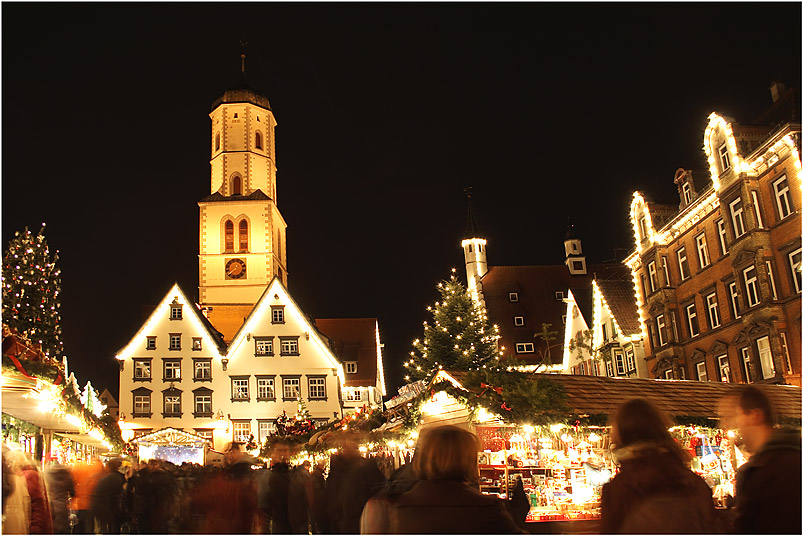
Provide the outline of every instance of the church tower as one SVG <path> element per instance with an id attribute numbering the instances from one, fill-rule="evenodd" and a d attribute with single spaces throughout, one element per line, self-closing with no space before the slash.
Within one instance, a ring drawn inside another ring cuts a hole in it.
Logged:
<path id="1" fill-rule="evenodd" d="M 587 275 L 586 259 L 582 251 L 582 242 L 576 235 L 573 224 L 569 224 L 566 232 L 564 241 L 565 257 L 565 263 L 571 275 Z"/>
<path id="2" fill-rule="evenodd" d="M 209 319 L 229 342 L 275 275 L 287 286 L 286 255 L 286 224 L 277 206 L 276 185 L 275 120 L 268 99 L 250 87 L 245 81 L 244 54 L 242 60 L 242 76 L 240 82 L 214 101 L 210 115 L 211 123 L 210 195 L 200 200 L 199 301 Z"/>
<path id="3" fill-rule="evenodd" d="M 482 238 L 473 211 L 471 199 L 471 188 L 467 188 L 466 192 L 468 208 L 467 209 L 467 221 L 464 239 L 461 244 L 463 248 L 466 267 L 467 288 L 473 299 L 483 307 L 485 306 L 482 290 L 481 279 L 488 272 L 486 252 L 486 240 Z"/>

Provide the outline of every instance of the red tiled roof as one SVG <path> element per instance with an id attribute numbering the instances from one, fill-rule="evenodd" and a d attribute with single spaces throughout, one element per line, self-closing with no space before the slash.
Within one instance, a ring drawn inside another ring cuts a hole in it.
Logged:
<path id="1" fill-rule="evenodd" d="M 631 279 L 626 280 L 598 280 L 597 285 L 618 325 L 624 335 L 639 334 L 641 331 L 636 304 L 635 290 Z"/>
<path id="2" fill-rule="evenodd" d="M 517 354 L 523 362 L 534 364 L 540 362 L 540 353 L 546 352 L 546 345 L 542 339 L 533 339 L 534 334 L 541 331 L 542 324 L 551 324 L 550 330 L 559 332 L 552 343 L 551 362 L 559 364 L 562 360 L 563 332 L 564 326 L 562 317 L 566 312 L 566 304 L 561 300 L 557 299 L 555 293 L 561 291 L 566 298 L 569 289 L 590 289 L 594 275 L 601 279 L 618 279 L 631 280 L 630 272 L 624 265 L 616 263 L 588 265 L 588 275 L 571 275 L 565 265 L 519 266 L 492 266 L 482 280 L 482 289 L 490 322 L 500 325 L 500 345 L 506 347 L 505 354 L 510 355 L 515 353 L 515 342 L 535 342 L 536 354 Z M 513 325 L 513 316 L 523 316 L 526 324 L 520 328 Z M 507 295 L 512 292 L 517 292 L 519 301 L 511 303 Z"/>
<path id="3" fill-rule="evenodd" d="M 330 340 L 333 351 L 341 363 L 347 361 L 357 361 L 357 373 L 345 373 L 345 387 L 365 387 L 378 385 L 377 380 L 377 365 L 376 318 L 338 318 L 336 319 L 315 319 L 315 327 Z"/>

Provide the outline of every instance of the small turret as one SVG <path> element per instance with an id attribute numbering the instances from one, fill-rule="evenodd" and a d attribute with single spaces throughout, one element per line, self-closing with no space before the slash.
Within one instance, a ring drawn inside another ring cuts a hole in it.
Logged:
<path id="1" fill-rule="evenodd" d="M 569 224 L 566 232 L 564 241 L 565 255 L 565 263 L 571 275 L 587 275 L 586 260 L 582 250 L 582 245 L 581 241 L 576 235 L 573 224 Z"/>
<path id="2" fill-rule="evenodd" d="M 470 187 L 465 189 L 467 200 L 467 218 L 466 229 L 463 240 L 461 244 L 463 248 L 466 267 L 466 274 L 468 289 L 474 300 L 484 306 L 484 299 L 482 295 L 481 279 L 487 272 L 486 241 L 482 236 L 475 218 L 471 200 L 472 190 Z"/>

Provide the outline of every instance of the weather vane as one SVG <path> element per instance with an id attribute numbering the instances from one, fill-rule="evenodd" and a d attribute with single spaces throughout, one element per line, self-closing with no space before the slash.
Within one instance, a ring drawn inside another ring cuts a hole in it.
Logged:
<path id="1" fill-rule="evenodd" d="M 241 72 L 245 73 L 245 58 L 246 56 L 245 51 L 248 43 L 244 39 L 240 39 L 239 44 L 240 42 L 241 50 Z"/>

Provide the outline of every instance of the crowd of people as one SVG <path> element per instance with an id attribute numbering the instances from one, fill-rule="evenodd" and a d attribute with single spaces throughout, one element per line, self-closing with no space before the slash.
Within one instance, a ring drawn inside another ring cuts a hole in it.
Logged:
<path id="1" fill-rule="evenodd" d="M 477 452 L 482 448 L 475 434 L 456 426 L 437 426 L 421 431 L 412 463 L 403 465 L 386 479 L 373 459 L 361 457 L 356 437 L 345 435 L 338 453 L 325 460 L 292 466 L 293 445 L 281 439 L 273 443 L 269 463 L 261 466 L 235 442 L 226 446 L 223 466 L 175 465 L 155 458 L 135 466 L 123 466 L 120 459 L 110 459 L 105 465 L 83 464 L 71 468 L 55 463 L 42 472 L 22 451 L 3 448 L 3 534 L 135 534 L 174 533 L 229 534 L 526 533 L 525 517 L 531 505 L 521 486 L 516 486 L 508 501 L 480 493 L 478 486 Z M 760 389 L 750 386 L 722 404 L 723 428 L 738 430 L 742 447 L 752 455 L 738 471 L 732 509 L 716 511 L 709 486 L 689 468 L 690 455 L 672 439 L 667 418 L 650 402 L 637 398 L 622 404 L 612 419 L 612 435 L 619 472 L 602 489 L 600 533 L 801 533 L 801 431 L 779 428 L 769 399 Z"/>

